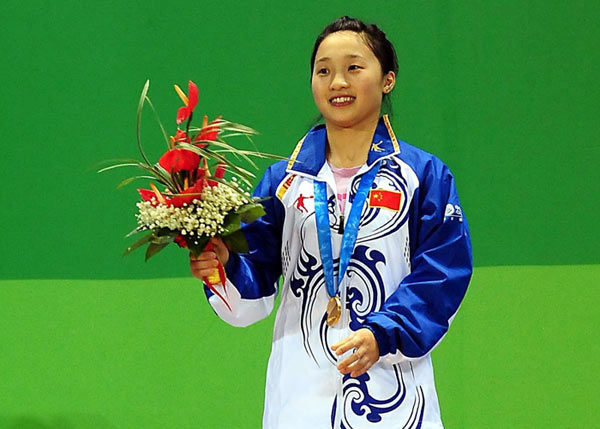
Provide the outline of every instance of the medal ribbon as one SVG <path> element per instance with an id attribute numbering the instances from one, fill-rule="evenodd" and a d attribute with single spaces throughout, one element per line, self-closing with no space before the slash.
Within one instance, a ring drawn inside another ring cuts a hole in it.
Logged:
<path id="1" fill-rule="evenodd" d="M 329 222 L 329 214 L 327 204 L 327 186 L 325 182 L 314 180 L 314 201 L 319 247 L 325 278 L 328 293 L 332 297 L 336 296 L 338 287 L 342 279 L 349 264 L 350 258 L 353 252 L 357 237 L 363 206 L 372 184 L 379 169 L 380 164 L 379 162 L 368 171 L 362 175 L 358 189 L 355 195 L 343 234 L 340 255 L 340 262 L 338 274 L 337 284 L 335 283 L 332 245 L 331 240 L 331 232 Z"/>

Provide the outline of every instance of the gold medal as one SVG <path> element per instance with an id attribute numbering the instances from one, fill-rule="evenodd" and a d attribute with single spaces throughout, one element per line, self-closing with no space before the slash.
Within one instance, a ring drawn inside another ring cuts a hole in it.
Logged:
<path id="1" fill-rule="evenodd" d="M 327 324 L 332 327 L 338 322 L 341 316 L 341 311 L 342 307 L 340 298 L 338 296 L 330 297 L 327 307 Z"/>

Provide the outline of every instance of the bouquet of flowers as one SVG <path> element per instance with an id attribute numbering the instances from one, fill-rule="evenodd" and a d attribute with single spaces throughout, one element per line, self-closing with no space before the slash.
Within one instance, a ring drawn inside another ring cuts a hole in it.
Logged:
<path id="1" fill-rule="evenodd" d="M 125 160 L 100 170 L 101 172 L 121 167 L 136 167 L 142 169 L 146 174 L 129 177 L 119 184 L 119 188 L 137 179 L 151 179 L 150 189 L 137 189 L 142 201 L 138 202 L 137 227 L 126 236 L 146 231 L 145 235 L 126 249 L 124 255 L 146 245 L 146 261 L 173 242 L 179 246 L 187 249 L 195 256 L 206 250 L 213 250 L 209 241 L 211 237 L 219 236 L 232 251 L 247 252 L 249 247 L 241 230 L 241 223 L 249 223 L 264 215 L 264 210 L 260 199 L 250 197 L 249 189 L 254 174 L 229 160 L 226 155 L 231 154 L 238 159 L 244 159 L 256 168 L 250 157 L 281 159 L 285 158 L 260 152 L 237 149 L 226 143 L 225 139 L 236 136 L 250 137 L 258 133 L 250 128 L 218 117 L 209 123 L 206 115 L 200 128 L 191 126 L 192 117 L 198 101 L 198 87 L 189 80 L 187 96 L 176 84 L 175 89 L 184 105 L 178 109 L 176 118 L 177 128 L 174 136 L 169 137 L 158 119 L 168 149 L 155 164 L 151 163 L 143 150 L 140 135 L 141 113 L 146 102 L 157 114 L 147 94 L 150 81 L 146 81 L 139 101 L 137 113 L 137 141 L 142 160 Z M 224 268 L 220 264 L 213 275 L 203 279 L 207 286 L 228 305 L 224 298 L 213 286 L 218 283 L 225 285 Z M 226 170 L 231 179 L 226 178 Z M 184 129 L 179 127 L 185 123 Z"/>

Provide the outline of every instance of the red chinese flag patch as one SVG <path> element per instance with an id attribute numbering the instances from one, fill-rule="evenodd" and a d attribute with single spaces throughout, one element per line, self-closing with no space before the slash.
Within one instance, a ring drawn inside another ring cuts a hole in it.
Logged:
<path id="1" fill-rule="evenodd" d="M 375 190 L 371 189 L 369 195 L 369 207 L 384 208 L 390 209 L 396 211 L 400 211 L 402 202 L 402 193 L 397 191 L 384 190 L 376 189 Z"/>

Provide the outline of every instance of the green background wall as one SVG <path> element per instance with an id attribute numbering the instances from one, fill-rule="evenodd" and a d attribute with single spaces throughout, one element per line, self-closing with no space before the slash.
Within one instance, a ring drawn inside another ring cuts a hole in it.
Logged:
<path id="1" fill-rule="evenodd" d="M 597 346 L 590 336 L 599 321 L 600 229 L 596 223 L 599 208 L 600 54 L 600 2 L 495 1 L 301 2 L 163 2 L 155 0 L 87 2 L 5 1 L 1 3 L 0 124 L 2 139 L 2 235 L 0 279 L 0 427 L 260 427 L 263 386 L 273 318 L 243 330 L 227 327 L 211 313 L 198 283 L 189 277 L 186 254 L 173 247 L 144 264 L 142 253 L 120 258 L 128 242 L 123 236 L 135 226 L 135 185 L 115 191 L 126 170 L 97 174 L 97 164 L 106 159 L 138 156 L 135 140 L 135 109 L 144 80 L 151 79 L 150 96 L 170 134 L 179 102 L 171 86 L 193 80 L 200 86 L 199 112 L 248 124 L 262 133 L 254 140 L 259 149 L 287 155 L 317 115 L 309 88 L 309 59 L 314 39 L 325 24 L 346 13 L 380 25 L 395 44 L 401 65 L 394 97 L 394 130 L 401 139 L 439 155 L 453 170 L 472 233 L 476 270 L 471 287 L 450 334 L 433 354 L 444 421 L 448 428 L 513 427 L 587 427 L 600 417 L 592 402 L 599 395 Z M 148 109 L 143 120 L 145 148 L 155 160 L 163 149 L 160 133 Z"/>

